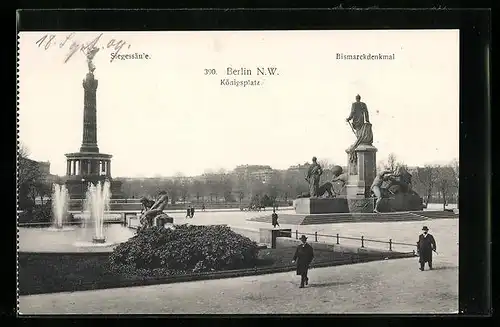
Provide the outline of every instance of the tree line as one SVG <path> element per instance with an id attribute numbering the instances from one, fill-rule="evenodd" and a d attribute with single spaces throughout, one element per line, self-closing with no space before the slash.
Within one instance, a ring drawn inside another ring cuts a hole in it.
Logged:
<path id="1" fill-rule="evenodd" d="M 308 191 L 308 185 L 304 178 L 307 168 L 307 162 L 303 169 L 293 170 L 274 170 L 268 177 L 266 181 L 247 175 L 239 175 L 225 170 L 213 171 L 208 171 L 202 176 L 188 178 L 180 173 L 171 178 L 159 177 L 138 179 L 132 178 L 115 178 L 122 181 L 122 190 L 126 198 L 154 197 L 160 190 L 167 190 L 173 203 L 177 202 L 214 203 L 249 203 L 256 199 L 270 199 L 276 201 L 288 202 L 292 200 L 298 195 Z M 458 203 L 459 177 L 459 164 L 456 159 L 445 165 L 427 165 L 411 170 L 412 176 L 412 187 L 423 199 L 424 203 Z M 18 154 L 18 203 L 21 210 L 34 206 L 38 197 L 42 203 L 51 196 L 52 188 L 36 162 L 29 159 L 29 152 L 26 147 L 21 145 Z M 399 165 L 408 168 L 403 162 L 397 160 L 395 154 L 390 154 L 387 159 L 379 162 L 378 169 L 388 168 L 394 171 Z M 332 171 L 334 164 L 324 160 L 318 163 L 325 169 L 321 179 L 321 183 L 331 180 L 333 176 Z"/>

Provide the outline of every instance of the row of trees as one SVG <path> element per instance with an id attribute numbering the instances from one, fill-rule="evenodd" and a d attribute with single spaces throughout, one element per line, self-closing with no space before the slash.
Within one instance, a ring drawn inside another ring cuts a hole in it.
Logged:
<path id="1" fill-rule="evenodd" d="M 304 179 L 307 165 L 301 170 L 274 171 L 265 182 L 249 176 L 237 175 L 224 170 L 206 172 L 201 178 L 188 178 L 179 173 L 174 178 L 123 179 L 123 191 L 127 197 L 153 196 L 161 190 L 168 190 L 172 201 L 219 202 L 249 202 L 253 199 L 266 197 L 280 201 L 288 201 L 300 194 L 308 191 L 308 186 Z M 458 203 L 459 177 L 459 164 L 456 159 L 446 165 L 428 165 L 411 170 L 413 189 L 423 198 L 425 203 Z M 46 177 L 40 170 L 37 162 L 29 159 L 29 150 L 21 144 L 18 155 L 18 198 L 20 209 L 32 208 L 39 196 L 42 203 L 44 198 L 51 197 L 51 185 L 46 181 Z M 394 154 L 390 154 L 387 159 L 380 162 L 378 169 L 388 168 L 394 170 L 399 166 L 406 166 L 403 162 L 399 161 Z M 320 162 L 324 170 L 322 182 L 331 180 L 332 175 L 331 168 L 335 165 L 327 161 Z"/>
<path id="2" fill-rule="evenodd" d="M 250 176 L 239 175 L 223 170 L 205 173 L 202 177 L 188 178 L 179 173 L 174 178 L 163 178 L 159 177 L 142 179 L 122 179 L 123 184 L 122 191 L 129 197 L 135 197 L 150 196 L 156 194 L 161 190 L 168 190 L 173 201 L 216 202 L 251 202 L 258 198 L 269 198 L 287 202 L 294 199 L 297 195 L 308 191 L 308 184 L 304 179 L 307 167 L 300 170 L 273 171 L 264 182 L 260 179 Z M 331 180 L 333 176 L 331 169 L 334 165 L 326 161 L 320 162 L 324 169 L 322 182 Z"/>

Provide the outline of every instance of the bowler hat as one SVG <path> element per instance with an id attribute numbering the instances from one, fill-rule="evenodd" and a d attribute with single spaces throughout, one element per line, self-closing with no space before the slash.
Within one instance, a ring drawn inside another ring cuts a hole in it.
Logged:
<path id="1" fill-rule="evenodd" d="M 303 234 L 300 238 L 300 240 L 307 240 L 307 237 L 304 235 Z"/>
<path id="2" fill-rule="evenodd" d="M 429 230 L 427 226 L 423 226 L 422 230 L 427 231 Z"/>

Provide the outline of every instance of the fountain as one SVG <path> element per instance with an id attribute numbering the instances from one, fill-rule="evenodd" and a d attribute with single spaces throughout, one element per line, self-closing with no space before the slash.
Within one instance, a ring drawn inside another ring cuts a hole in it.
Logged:
<path id="1" fill-rule="evenodd" d="M 87 190 L 84 210 L 94 227 L 94 234 L 92 240 L 93 243 L 104 244 L 106 241 L 104 234 L 104 213 L 109 210 L 109 206 L 111 194 L 110 189 L 110 182 L 105 180 L 104 184 L 99 183 L 89 185 L 88 192 Z"/>
<path id="2" fill-rule="evenodd" d="M 65 185 L 53 184 L 52 203 L 52 226 L 48 229 L 52 231 L 72 230 L 74 229 L 64 226 L 64 221 L 67 216 L 68 212 L 68 208 L 69 196 L 68 191 Z"/>

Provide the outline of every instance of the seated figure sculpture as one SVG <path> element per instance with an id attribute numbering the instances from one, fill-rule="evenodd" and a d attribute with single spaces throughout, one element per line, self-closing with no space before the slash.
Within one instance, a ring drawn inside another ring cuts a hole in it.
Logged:
<path id="1" fill-rule="evenodd" d="M 172 218 L 162 212 L 166 207 L 168 203 L 168 197 L 166 191 L 161 191 L 158 198 L 152 206 L 143 213 L 140 219 L 143 228 L 152 227 L 155 219 L 160 218 Z"/>
<path id="2" fill-rule="evenodd" d="M 317 194 L 318 197 L 324 197 L 325 195 L 330 198 L 338 196 L 334 189 L 333 183 L 338 181 L 343 182 L 342 188 L 347 182 L 347 174 L 343 172 L 343 168 L 339 166 L 335 166 L 332 168 L 333 178 L 331 182 L 326 182 L 322 184 L 318 187 Z M 303 193 L 300 195 L 296 198 L 305 198 L 310 197 L 310 193 Z"/>
<path id="3" fill-rule="evenodd" d="M 394 174 L 386 181 L 382 187 L 387 194 L 391 194 L 393 195 L 401 193 L 416 193 L 412 189 L 412 176 L 407 170 L 404 166 L 401 165 L 395 168 Z"/>
<path id="4" fill-rule="evenodd" d="M 379 193 L 372 192 L 377 198 L 377 204 L 375 208 L 378 212 L 378 206 L 383 200 L 385 209 L 382 211 L 395 211 L 418 210 L 422 210 L 423 206 L 422 199 L 412 188 L 411 180 L 412 176 L 403 165 L 396 167 L 394 172 L 385 176 L 379 188 Z"/>

